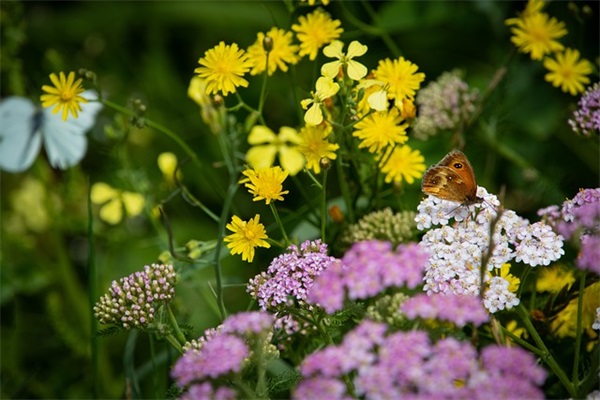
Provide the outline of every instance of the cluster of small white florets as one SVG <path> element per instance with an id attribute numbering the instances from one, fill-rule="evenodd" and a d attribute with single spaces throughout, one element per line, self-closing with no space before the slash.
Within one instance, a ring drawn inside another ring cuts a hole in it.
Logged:
<path id="1" fill-rule="evenodd" d="M 503 276 L 495 276 L 503 265 L 513 260 L 532 266 L 547 265 L 561 257 L 563 253 L 563 237 L 554 233 L 550 227 L 542 222 L 531 223 L 511 210 L 503 210 L 499 216 L 500 203 L 496 196 L 488 193 L 483 187 L 478 187 L 478 197 L 484 200 L 480 203 L 471 205 L 463 205 L 429 196 L 419 204 L 416 219 L 418 229 L 423 230 L 431 228 L 437 224 L 441 227 L 430 229 L 422 238 L 421 245 L 427 248 L 431 255 L 426 269 L 424 290 L 430 293 L 449 293 L 473 295 L 479 295 L 482 271 L 482 262 L 486 262 L 484 274 L 484 304 L 489 311 L 493 312 L 518 305 L 520 301 L 513 292 L 509 291 L 509 283 Z M 492 224 L 494 228 L 491 241 L 490 236 Z M 494 247 L 488 256 L 490 244 Z"/>

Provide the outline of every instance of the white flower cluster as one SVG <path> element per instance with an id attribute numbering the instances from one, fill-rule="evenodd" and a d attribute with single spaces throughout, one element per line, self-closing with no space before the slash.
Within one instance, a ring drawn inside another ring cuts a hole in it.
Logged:
<path id="1" fill-rule="evenodd" d="M 600 330 L 600 308 L 599 306 L 596 310 L 596 317 L 594 322 L 592 326 L 592 329 L 596 330 Z"/>
<path id="2" fill-rule="evenodd" d="M 419 204 L 416 219 L 418 229 L 425 230 L 437 225 L 442 226 L 429 230 L 422 238 L 421 245 L 427 248 L 431 255 L 426 270 L 424 290 L 430 293 L 447 293 L 479 295 L 482 264 L 490 246 L 490 237 L 491 223 L 496 221 L 492 238 L 493 249 L 486 265 L 484 303 L 491 313 L 520 304 L 519 300 L 514 293 L 509 291 L 509 282 L 501 276 L 493 276 L 488 272 L 499 271 L 503 264 L 513 260 L 532 266 L 547 265 L 558 259 L 564 254 L 562 237 L 554 233 L 549 226 L 541 222 L 530 224 L 528 220 L 520 217 L 512 210 L 504 210 L 498 219 L 499 202 L 496 196 L 490 194 L 482 187 L 478 187 L 478 197 L 484 199 L 482 203 L 467 206 L 429 196 Z"/>

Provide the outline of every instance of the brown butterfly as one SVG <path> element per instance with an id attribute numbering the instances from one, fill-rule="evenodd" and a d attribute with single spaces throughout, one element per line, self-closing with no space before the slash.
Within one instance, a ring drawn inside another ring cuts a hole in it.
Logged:
<path id="1" fill-rule="evenodd" d="M 437 197 L 441 199 L 460 203 L 466 205 L 481 203 L 483 199 L 477 197 L 477 185 L 473 169 L 470 164 L 467 158 L 462 152 L 456 150 L 449 153 L 436 165 L 431 167 L 426 171 L 422 180 L 422 189 L 423 193 Z"/>

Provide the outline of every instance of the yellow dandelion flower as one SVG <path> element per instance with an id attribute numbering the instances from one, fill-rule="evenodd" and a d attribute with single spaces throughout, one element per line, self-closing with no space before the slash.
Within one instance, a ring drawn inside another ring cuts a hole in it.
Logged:
<path id="1" fill-rule="evenodd" d="M 592 73 L 593 68 L 591 63 L 585 59 L 579 59 L 580 55 L 579 50 L 568 48 L 562 53 L 558 53 L 555 59 L 549 58 L 545 58 L 543 64 L 550 72 L 545 75 L 545 80 L 549 82 L 555 87 L 560 87 L 563 92 L 567 92 L 574 96 L 585 91 L 585 85 L 590 84 L 590 79 L 586 76 Z"/>
<path id="2" fill-rule="evenodd" d="M 413 150 L 408 145 L 395 147 L 388 156 L 387 154 L 382 157 L 383 164 L 380 163 L 380 170 L 385 175 L 385 182 L 399 184 L 404 180 L 408 184 L 412 184 L 417 179 L 421 178 L 426 169 L 423 156 L 419 150 Z"/>
<path id="3" fill-rule="evenodd" d="M 252 262 L 255 254 L 255 247 L 269 248 L 270 244 L 266 241 L 267 237 L 264 225 L 259 222 L 260 217 L 257 213 L 254 218 L 247 221 L 243 221 L 237 216 L 233 215 L 231 223 L 227 224 L 226 228 L 234 233 L 224 237 L 224 242 L 229 242 L 227 245 L 232 255 L 242 254 L 242 260 Z"/>
<path id="4" fill-rule="evenodd" d="M 416 92 L 420 87 L 421 82 L 425 79 L 425 73 L 417 72 L 419 66 L 401 57 L 399 59 L 391 60 L 390 59 L 380 60 L 377 68 L 374 72 L 374 78 L 382 82 L 388 86 L 388 98 L 395 99 L 396 103 L 400 102 L 405 98 L 413 100 Z"/>
<path id="5" fill-rule="evenodd" d="M 339 149 L 339 144 L 330 143 L 327 139 L 332 129 L 329 125 L 324 125 L 315 126 L 307 125 L 299 131 L 300 138 L 300 142 L 297 149 L 303 154 L 306 159 L 306 167 L 313 170 L 318 175 L 321 171 L 321 159 L 326 158 L 330 160 L 333 160 L 337 158 L 335 151 Z"/>
<path id="6" fill-rule="evenodd" d="M 189 97 L 200 106 L 201 119 L 208 125 L 212 133 L 216 134 L 222 131 L 222 121 L 224 117 L 223 113 L 225 112 L 223 108 L 215 106 L 211 97 L 207 95 L 207 85 L 205 80 L 196 75 L 192 77 L 188 89 L 188 97 Z"/>
<path id="7" fill-rule="evenodd" d="M 292 28 L 301 44 L 299 54 L 301 57 L 308 55 L 310 60 L 314 60 L 316 57 L 320 48 L 338 38 L 343 31 L 340 20 L 332 20 L 329 14 L 320 8 L 305 16 L 300 16 L 298 20 L 299 24 L 293 24 Z"/>
<path id="8" fill-rule="evenodd" d="M 335 95 L 339 90 L 340 86 L 330 78 L 324 77 L 320 77 L 316 83 L 316 92 L 311 92 L 312 98 L 302 100 L 301 105 L 307 112 L 305 113 L 304 120 L 308 125 L 319 125 L 323 120 L 323 114 L 321 106 L 325 100 Z"/>
<path id="9" fill-rule="evenodd" d="M 515 276 L 510 273 L 510 269 L 511 265 L 508 263 L 504 263 L 501 267 L 497 274 L 499 276 L 505 279 L 509 284 L 508 290 L 513 293 L 516 293 L 520 284 L 520 278 Z"/>
<path id="10" fill-rule="evenodd" d="M 338 60 L 324 64 L 321 68 L 321 75 L 331 78 L 335 78 L 338 74 L 341 68 L 345 67 L 347 75 L 353 80 L 358 81 L 367 75 L 368 71 L 366 67 L 353 59 L 364 55 L 368 50 L 367 46 L 361 44 L 357 41 L 352 41 L 349 46 L 346 55 L 342 51 L 344 43 L 337 40 L 324 48 L 323 51 L 324 55 L 330 58 L 336 58 Z"/>
<path id="11" fill-rule="evenodd" d="M 47 94 L 43 94 L 39 97 L 44 108 L 55 106 L 51 113 L 57 114 L 62 108 L 62 117 L 63 121 L 67 120 L 70 112 L 74 118 L 78 118 L 78 112 L 82 111 L 80 103 L 87 103 L 88 100 L 79 95 L 86 90 L 81 86 L 82 79 L 75 80 L 75 72 L 69 72 L 68 76 L 65 76 L 64 72 L 60 72 L 58 77 L 54 72 L 49 76 L 54 86 L 43 85 L 42 90 Z"/>
<path id="12" fill-rule="evenodd" d="M 93 185 L 91 189 L 91 199 L 93 203 L 100 206 L 99 216 L 104 221 L 112 225 L 116 225 L 122 220 L 124 212 L 130 217 L 136 216 L 142 213 L 145 204 L 145 200 L 142 194 L 115 189 L 106 183 L 98 182 Z"/>
<path id="13" fill-rule="evenodd" d="M 560 51 L 565 47 L 557 40 L 568 33 L 563 22 L 558 21 L 555 17 L 550 17 L 544 13 L 534 13 L 516 20 L 511 30 L 512 36 L 510 41 L 518 47 L 519 52 L 529 54 L 533 60 L 540 60 L 547 54 L 554 52 Z"/>
<path id="14" fill-rule="evenodd" d="M 521 14 L 519 18 L 510 18 L 505 21 L 505 24 L 509 26 L 512 25 L 517 25 L 522 23 L 522 19 L 537 13 L 541 12 L 544 6 L 544 0 L 529 0 L 524 10 Z"/>
<path id="15" fill-rule="evenodd" d="M 565 286 L 569 287 L 576 281 L 572 270 L 568 269 L 564 266 L 559 264 L 556 264 L 539 270 L 539 274 L 536 283 L 536 292 L 542 292 L 559 293 Z"/>
<path id="16" fill-rule="evenodd" d="M 287 177 L 289 173 L 278 166 L 258 170 L 248 169 L 241 173 L 247 177 L 240 180 L 239 183 L 245 183 L 246 188 L 248 188 L 250 193 L 254 196 L 253 201 L 265 200 L 267 205 L 272 201 L 276 200 L 283 201 L 283 195 L 289 193 L 289 191 L 282 191 L 282 183 Z"/>
<path id="17" fill-rule="evenodd" d="M 247 49 L 248 58 L 252 66 L 249 74 L 254 75 L 262 73 L 265 69 L 267 61 L 267 54 L 264 43 L 266 37 L 269 37 L 271 41 L 270 49 L 268 53 L 268 75 L 271 75 L 278 69 L 284 72 L 288 71 L 288 64 L 296 64 L 299 59 L 298 54 L 299 46 L 292 43 L 293 38 L 292 33 L 279 28 L 273 27 L 266 35 L 262 32 L 258 33 L 256 42 Z"/>
<path id="18" fill-rule="evenodd" d="M 206 81 L 206 94 L 215 94 L 221 91 L 224 96 L 230 93 L 234 93 L 237 87 L 247 87 L 249 82 L 242 77 L 252 67 L 247 55 L 243 49 L 239 49 L 237 44 L 226 45 L 224 42 L 220 42 L 217 46 L 205 52 L 204 57 L 200 58 L 198 62 L 202 66 L 195 69 L 195 72 Z"/>
<path id="19" fill-rule="evenodd" d="M 405 143 L 408 139 L 406 132 L 408 124 L 404 123 L 398 109 L 393 107 L 391 110 L 387 111 L 374 112 L 362 120 L 355 124 L 354 129 L 353 136 L 358 137 L 362 141 L 358 147 L 361 148 L 367 147 L 369 152 L 374 153 L 380 153 L 386 146 Z"/>
<path id="20" fill-rule="evenodd" d="M 293 176 L 303 169 L 304 165 L 304 156 L 298 151 L 297 146 L 300 142 L 300 138 L 297 131 L 290 127 L 281 127 L 278 135 L 265 126 L 258 125 L 253 127 L 248 137 L 248 143 L 253 146 L 248 151 L 245 158 L 254 169 L 260 169 L 267 168 L 273 165 L 276 155 L 279 155 L 279 161 L 282 167 Z"/>

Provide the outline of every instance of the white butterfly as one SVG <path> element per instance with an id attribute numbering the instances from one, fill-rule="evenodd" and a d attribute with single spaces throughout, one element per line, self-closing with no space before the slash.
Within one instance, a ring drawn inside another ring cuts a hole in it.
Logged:
<path id="1" fill-rule="evenodd" d="M 87 140 L 85 133 L 94 125 L 96 116 L 103 106 L 98 102 L 81 103 L 82 110 L 75 119 L 71 115 L 67 121 L 63 121 L 60 113 L 52 114 L 52 108 L 45 108 L 41 110 L 25 97 L 12 96 L 4 99 L 0 104 L 0 169 L 10 172 L 21 172 L 27 170 L 32 164 L 39 153 L 42 141 L 50 163 L 54 168 L 66 169 L 78 163 L 86 153 L 87 147 Z M 96 100 L 96 94 L 92 91 L 86 91 L 81 96 L 89 100 Z"/>

